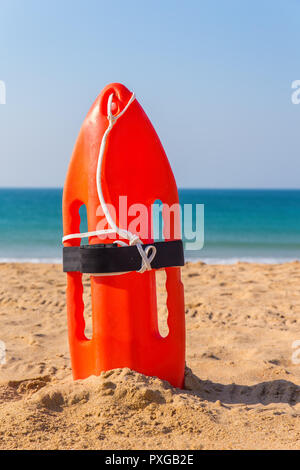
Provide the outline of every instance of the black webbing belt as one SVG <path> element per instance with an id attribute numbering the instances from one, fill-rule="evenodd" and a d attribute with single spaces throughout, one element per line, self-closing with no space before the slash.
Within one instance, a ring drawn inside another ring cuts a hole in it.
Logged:
<path id="1" fill-rule="evenodd" d="M 117 244 L 97 244 L 93 245 L 87 245 L 72 247 L 63 247 L 63 272 L 98 273 L 108 273 L 134 271 L 139 271 L 142 264 L 142 258 L 136 246 L 117 246 Z M 155 269 L 178 266 L 184 266 L 184 257 L 182 240 L 174 240 L 176 241 L 158 242 L 141 245 L 144 250 L 149 246 L 155 246 L 156 250 L 156 254 L 150 266 Z"/>

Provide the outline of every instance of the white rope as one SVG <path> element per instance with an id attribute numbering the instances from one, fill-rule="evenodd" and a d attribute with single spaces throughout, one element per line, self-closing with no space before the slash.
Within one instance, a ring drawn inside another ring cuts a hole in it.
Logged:
<path id="1" fill-rule="evenodd" d="M 117 121 L 126 111 L 135 98 L 135 94 L 133 93 L 127 104 L 121 112 L 117 115 L 113 115 L 111 109 L 112 107 L 113 93 L 108 97 L 107 110 L 107 117 L 109 124 L 102 138 L 99 153 L 96 174 L 96 183 L 99 200 L 102 209 L 108 223 L 111 228 L 104 230 L 98 230 L 89 232 L 72 234 L 64 236 L 62 239 L 63 242 L 77 238 L 82 238 L 107 234 L 111 233 L 115 233 L 128 240 L 130 246 L 136 246 L 142 259 L 142 264 L 140 270 L 137 272 L 141 273 L 152 269 L 151 264 L 156 254 L 156 247 L 152 245 L 148 246 L 144 251 L 141 245 L 144 244 L 137 235 L 133 234 L 127 230 L 124 230 L 118 227 L 111 217 L 102 192 L 101 181 L 101 171 L 103 158 L 106 145 L 107 138 L 113 127 Z M 125 274 L 127 272 L 121 272 L 119 273 L 111 273 L 91 274 L 95 276 L 101 276 Z M 122 246 L 128 246 L 128 244 L 120 240 L 113 242 Z"/>
<path id="2" fill-rule="evenodd" d="M 115 230 L 111 229 L 106 229 L 108 230 L 100 230 L 82 233 L 77 233 L 68 235 L 63 237 L 63 242 L 67 241 L 71 239 L 80 238 L 84 238 L 94 236 L 101 235 L 109 233 L 115 233 Z"/>

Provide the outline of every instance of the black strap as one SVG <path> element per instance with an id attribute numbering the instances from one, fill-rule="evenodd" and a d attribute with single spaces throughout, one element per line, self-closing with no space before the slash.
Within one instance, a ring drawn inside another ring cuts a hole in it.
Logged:
<path id="1" fill-rule="evenodd" d="M 70 272 L 93 273 L 108 273 L 132 271 L 136 271 L 140 270 L 142 263 L 142 258 L 136 246 L 119 246 L 116 244 L 97 244 L 93 245 L 86 245 L 74 247 L 63 247 L 63 272 Z M 149 246 L 155 246 L 156 250 L 156 254 L 150 266 L 155 269 L 178 266 L 184 266 L 184 256 L 182 240 L 175 240 L 166 242 L 158 242 L 141 245 L 144 250 Z"/>

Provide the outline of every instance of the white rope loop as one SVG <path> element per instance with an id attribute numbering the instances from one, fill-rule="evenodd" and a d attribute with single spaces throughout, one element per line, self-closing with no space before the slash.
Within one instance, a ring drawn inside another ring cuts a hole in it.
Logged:
<path id="1" fill-rule="evenodd" d="M 156 246 L 150 245 L 143 251 L 142 245 L 143 243 L 137 235 L 118 227 L 111 217 L 102 192 L 101 181 L 101 171 L 103 158 L 106 146 L 107 138 L 113 127 L 117 121 L 126 111 L 135 98 L 135 94 L 133 93 L 127 104 L 121 112 L 117 115 L 112 115 L 112 104 L 114 95 L 113 93 L 108 97 L 107 108 L 107 117 L 109 124 L 102 138 L 99 153 L 96 174 L 96 183 L 99 200 L 101 206 L 106 219 L 111 229 L 99 230 L 89 232 L 72 234 L 64 236 L 62 239 L 63 242 L 77 238 L 82 238 L 107 234 L 114 233 L 129 241 L 129 246 L 136 246 L 142 259 L 142 264 L 139 273 L 143 273 L 152 269 L 151 264 L 156 255 Z M 126 272 L 121 272 L 119 273 L 111 273 L 91 274 L 94 276 L 102 276 L 124 274 Z M 124 246 L 128 246 L 128 244 L 121 240 L 114 241 L 114 243 Z"/>

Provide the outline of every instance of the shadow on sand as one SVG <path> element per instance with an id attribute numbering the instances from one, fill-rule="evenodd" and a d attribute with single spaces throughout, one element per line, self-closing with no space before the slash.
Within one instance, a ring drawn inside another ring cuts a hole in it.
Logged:
<path id="1" fill-rule="evenodd" d="M 285 403 L 293 406 L 300 402 L 300 387 L 292 382 L 284 380 L 276 380 L 267 382 L 263 382 L 255 385 L 249 386 L 233 384 L 226 385 L 212 382 L 207 380 L 204 381 L 199 378 L 186 366 L 185 379 L 185 389 L 200 398 L 210 402 L 215 402 L 218 400 L 225 404 L 244 404 L 248 405 L 261 404 L 266 405 L 274 403 Z"/>

